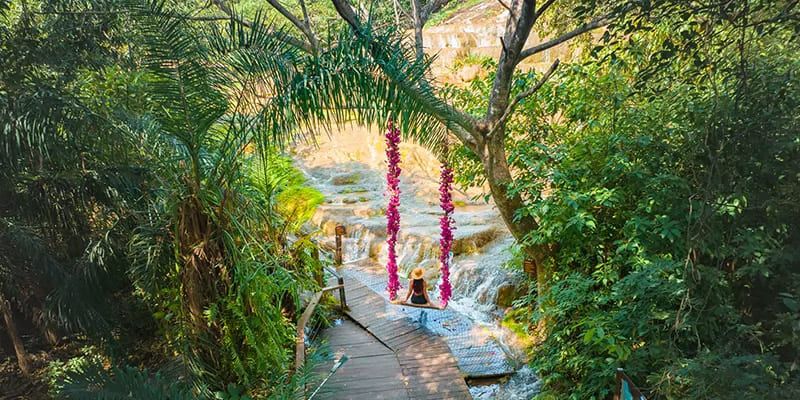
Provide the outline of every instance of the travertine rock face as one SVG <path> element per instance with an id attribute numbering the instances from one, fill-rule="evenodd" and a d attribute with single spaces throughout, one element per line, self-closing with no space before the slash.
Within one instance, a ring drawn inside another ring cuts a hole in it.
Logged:
<path id="1" fill-rule="evenodd" d="M 505 24 L 509 12 L 495 0 L 487 0 L 472 6 L 461 10 L 435 26 L 427 26 L 423 31 L 423 40 L 426 53 L 436 57 L 433 64 L 433 74 L 439 81 L 457 84 L 470 81 L 483 72 L 478 65 L 464 65 L 458 68 L 454 68 L 458 59 L 469 55 L 486 56 L 496 59 L 501 51 L 500 39 L 504 34 Z M 520 70 L 534 68 L 541 71 L 547 69 L 557 57 L 563 61 L 573 56 L 567 45 L 561 45 L 524 60 L 520 66 Z M 529 47 L 545 41 L 533 31 L 525 47 Z"/>

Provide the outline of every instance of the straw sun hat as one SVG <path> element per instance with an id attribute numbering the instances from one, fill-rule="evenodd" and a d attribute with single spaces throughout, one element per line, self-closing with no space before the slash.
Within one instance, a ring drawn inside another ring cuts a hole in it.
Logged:
<path id="1" fill-rule="evenodd" d="M 423 268 L 419 267 L 416 268 L 411 271 L 411 278 L 415 280 L 418 279 L 422 279 L 424 275 L 424 271 Z"/>

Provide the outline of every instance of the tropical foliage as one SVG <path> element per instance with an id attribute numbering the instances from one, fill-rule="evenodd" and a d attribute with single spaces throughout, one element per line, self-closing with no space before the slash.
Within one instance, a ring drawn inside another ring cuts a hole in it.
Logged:
<path id="1" fill-rule="evenodd" d="M 232 383 L 253 393 L 269 394 L 290 383 L 286 374 L 293 356 L 295 310 L 300 306 L 299 292 L 314 289 L 322 268 L 315 245 L 303 237 L 298 228 L 322 199 L 303 187 L 296 171 L 275 152 L 297 127 L 282 117 L 286 103 L 260 103 L 257 94 L 292 85 L 303 70 L 295 49 L 274 38 L 275 33 L 259 20 L 249 29 L 233 21 L 220 26 L 193 24 L 160 3 L 76 4 L 69 2 L 49 2 L 10 9 L 3 27 L 2 156 L 2 259 L 0 263 L 0 288 L 5 298 L 55 344 L 64 335 L 88 334 L 110 347 L 101 358 L 119 366 L 113 372 L 94 362 L 79 368 L 84 377 L 72 379 L 99 390 L 102 378 L 129 390 L 149 380 L 145 373 L 124 365 L 133 356 L 118 335 L 160 334 L 164 353 L 153 355 L 171 376 L 185 377 L 182 386 L 165 385 L 165 390 L 208 396 Z M 315 201 L 298 203 L 297 192 L 314 195 Z"/>
<path id="2" fill-rule="evenodd" d="M 644 2 L 506 0 L 509 18 L 500 58 L 479 60 L 485 72 L 463 86 L 436 87 L 429 68 L 433 60 L 422 53 L 422 29 L 465 5 L 441 0 L 377 2 L 372 9 L 343 0 L 328 2 L 194 2 L 130 0 L 92 1 L 55 0 L 0 2 L 0 312 L 21 372 L 42 371 L 54 398 L 294 398 L 311 379 L 313 362 L 291 375 L 295 325 L 304 293 L 318 289 L 324 260 L 304 226 L 324 198 L 307 184 L 283 150 L 291 141 L 308 140 L 334 122 L 355 122 L 382 126 L 390 117 L 405 135 L 448 157 L 458 184 L 490 186 L 486 199 L 493 199 L 519 246 L 521 257 L 536 261 L 528 295 L 518 300 L 511 315 L 516 331 L 536 339 L 530 361 L 543 383 L 539 398 L 607 399 L 612 393 L 615 368 L 623 367 L 651 398 L 800 398 L 800 237 L 796 225 L 800 218 L 800 57 L 800 7 L 796 1 Z M 575 59 L 555 61 L 545 73 L 524 70 L 522 61 L 574 38 Z M 70 354 L 45 365 L 28 352 L 68 348 Z M 531 30 L 553 39 L 525 48 Z"/>
<path id="3" fill-rule="evenodd" d="M 706 48 L 663 54 L 673 21 L 666 21 L 656 31 L 632 35 L 624 46 L 599 47 L 579 64 L 564 67 L 538 94 L 526 100 L 509 126 L 516 136 L 506 145 L 516 176 L 512 190 L 523 194 L 527 205 L 516 212 L 534 216 L 541 226 L 524 237 L 532 243 L 557 245 L 546 270 L 548 285 L 532 285 L 532 293 L 517 304 L 528 315 L 528 333 L 545 338 L 532 352 L 532 364 L 544 381 L 541 398 L 606 398 L 613 393 L 615 368 L 622 367 L 653 398 L 728 398 L 749 397 L 796 398 L 800 393 L 798 325 L 798 259 L 796 231 L 798 188 L 800 98 L 797 93 L 798 50 L 793 27 L 746 31 L 746 47 L 724 47 L 739 40 L 740 30 L 722 30 Z M 491 75 L 452 92 L 456 102 L 466 108 L 480 106 Z M 463 183 L 480 177 L 480 167 L 469 151 L 458 154 Z M 537 77 L 532 74 L 519 76 L 520 88 Z"/>

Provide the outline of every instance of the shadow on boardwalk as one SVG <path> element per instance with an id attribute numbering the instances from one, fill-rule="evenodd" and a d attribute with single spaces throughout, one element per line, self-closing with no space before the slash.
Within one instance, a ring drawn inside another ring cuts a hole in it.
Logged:
<path id="1" fill-rule="evenodd" d="M 328 343 L 336 359 L 345 354 L 350 358 L 331 378 L 315 398 L 324 399 L 471 399 L 468 387 L 448 346 L 440 337 L 433 335 L 419 324 L 408 320 L 390 320 L 386 318 L 386 303 L 382 297 L 356 279 L 345 279 L 349 309 L 346 319 L 339 325 L 326 329 L 322 336 Z M 320 367 L 320 374 L 329 369 L 332 362 Z"/>

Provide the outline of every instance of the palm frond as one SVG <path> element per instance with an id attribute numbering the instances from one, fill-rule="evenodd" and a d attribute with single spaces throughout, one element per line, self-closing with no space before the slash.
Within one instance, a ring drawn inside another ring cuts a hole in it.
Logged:
<path id="1" fill-rule="evenodd" d="M 441 120 L 434 116 L 445 115 L 449 105 L 440 99 L 433 86 L 427 83 L 426 75 L 431 59 L 417 60 L 414 53 L 398 32 L 387 29 L 382 31 L 368 30 L 373 36 L 361 37 L 348 30 L 342 31 L 329 45 L 328 50 L 322 53 L 318 59 L 312 61 L 308 79 L 294 84 L 298 94 L 289 91 L 287 95 L 301 99 L 295 107 L 295 114 L 302 118 L 315 111 L 317 120 L 331 120 L 338 123 L 353 121 L 368 125 L 383 126 L 388 118 L 392 118 L 401 128 L 406 138 L 414 140 L 434 151 L 441 151 L 448 131 L 457 128 L 454 120 Z M 375 43 L 383 43 L 377 48 Z"/>
<path id="2" fill-rule="evenodd" d="M 101 364 L 91 364 L 83 365 L 75 371 L 68 373 L 60 387 L 59 394 L 66 399 L 81 400 L 134 398 L 139 399 L 155 399 L 188 400 L 197 398 L 187 384 L 164 375 L 159 372 L 152 374 L 148 371 L 130 367 L 118 368 L 110 372 L 105 370 Z"/>

